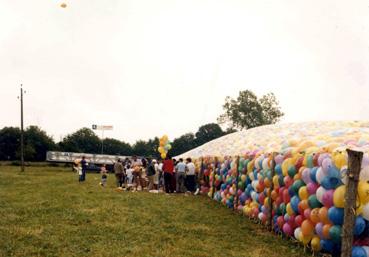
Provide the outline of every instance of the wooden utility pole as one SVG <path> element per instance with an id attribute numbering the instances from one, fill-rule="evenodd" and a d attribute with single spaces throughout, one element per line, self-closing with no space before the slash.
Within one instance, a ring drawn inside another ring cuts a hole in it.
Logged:
<path id="1" fill-rule="evenodd" d="M 21 172 L 24 172 L 25 168 L 24 167 L 24 136 L 23 119 L 23 90 L 22 85 L 21 83 L 20 94 L 21 112 L 21 136 L 20 140 L 21 146 Z"/>
<path id="2" fill-rule="evenodd" d="M 342 244 L 341 257 L 352 257 L 353 232 L 353 228 L 355 224 L 356 202 L 357 194 L 357 190 L 363 155 L 363 153 L 347 149 L 348 157 L 348 165 L 347 174 L 348 182 L 346 188 L 345 199 L 344 216 L 344 220 L 342 236 Z"/>
<path id="3" fill-rule="evenodd" d="M 268 214 L 267 221 L 268 219 L 268 224 L 267 224 L 270 231 L 274 230 L 273 229 L 273 217 L 272 213 L 273 209 L 273 200 L 271 196 L 271 194 L 274 189 L 274 187 L 273 178 L 275 174 L 275 164 L 276 166 L 275 159 L 275 153 L 272 153 L 271 172 L 271 181 L 269 190 L 268 203 Z"/>
<path id="4" fill-rule="evenodd" d="M 234 202 L 233 207 L 234 205 L 234 209 L 237 209 L 238 203 L 238 189 L 239 173 L 239 162 L 240 158 L 238 155 L 236 158 L 236 189 Z"/>

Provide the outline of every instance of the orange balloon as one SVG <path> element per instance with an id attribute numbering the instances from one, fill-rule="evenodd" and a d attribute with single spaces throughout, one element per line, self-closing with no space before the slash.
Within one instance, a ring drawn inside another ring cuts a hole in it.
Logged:
<path id="1" fill-rule="evenodd" d="M 264 179 L 264 184 L 266 188 L 270 188 L 270 180 L 267 178 Z"/>
<path id="2" fill-rule="evenodd" d="M 320 222 L 319 212 L 320 208 L 315 208 L 311 211 L 310 215 L 310 219 L 314 224 L 315 222 L 315 224 Z"/>
<path id="3" fill-rule="evenodd" d="M 301 200 L 298 205 L 302 210 L 305 210 L 309 208 L 308 201 L 306 200 Z"/>
<path id="4" fill-rule="evenodd" d="M 327 207 L 323 207 L 319 209 L 319 217 L 320 221 L 324 223 L 325 224 L 331 224 L 331 223 L 328 217 L 328 209 Z"/>
<path id="5" fill-rule="evenodd" d="M 276 200 L 278 196 L 278 194 L 274 189 L 271 194 L 271 198 L 274 200 Z"/>
<path id="6" fill-rule="evenodd" d="M 307 220 L 304 220 L 301 226 L 301 231 L 304 236 L 306 236 L 313 235 L 314 229 L 314 225 L 310 220 L 306 219 Z"/>
<path id="7" fill-rule="evenodd" d="M 323 230 L 322 232 L 324 239 L 328 239 L 330 238 L 329 231 L 332 225 L 328 224 L 326 224 L 323 226 Z"/>

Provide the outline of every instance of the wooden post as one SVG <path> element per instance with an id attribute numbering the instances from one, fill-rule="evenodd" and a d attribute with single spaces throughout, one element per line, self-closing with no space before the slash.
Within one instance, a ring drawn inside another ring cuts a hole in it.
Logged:
<path id="1" fill-rule="evenodd" d="M 236 195 L 234 199 L 234 205 L 233 203 L 234 209 L 237 209 L 238 201 L 238 185 L 239 169 L 239 161 L 240 157 L 238 155 L 236 158 L 236 190 L 235 195 Z"/>
<path id="2" fill-rule="evenodd" d="M 217 168 L 218 162 L 217 156 L 216 158 L 215 156 L 214 162 L 214 166 L 212 178 L 212 191 L 211 198 L 214 199 L 215 189 L 215 176 Z"/>
<path id="3" fill-rule="evenodd" d="M 353 230 L 355 221 L 357 190 L 358 185 L 362 159 L 364 153 L 355 151 L 349 149 L 347 150 L 348 156 L 348 167 L 347 172 L 348 182 L 346 188 L 345 198 L 344 219 L 344 223 L 342 229 L 342 244 L 341 257 L 351 257 L 352 255 L 353 234 Z"/>
<path id="4" fill-rule="evenodd" d="M 273 201 L 271 195 L 271 194 L 274 189 L 273 176 L 274 178 L 275 172 L 275 164 L 276 166 L 275 159 L 275 153 L 272 153 L 271 172 L 271 177 L 272 179 L 270 184 L 268 200 L 268 210 L 267 225 L 270 231 L 274 230 L 273 229 L 273 217 L 272 213 L 273 209 Z"/>

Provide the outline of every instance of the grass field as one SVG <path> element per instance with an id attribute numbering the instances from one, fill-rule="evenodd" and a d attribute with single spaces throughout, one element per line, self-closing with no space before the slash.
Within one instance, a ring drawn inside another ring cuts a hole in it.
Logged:
<path id="1" fill-rule="evenodd" d="M 114 192 L 114 176 L 108 176 L 108 187 L 102 188 L 98 186 L 99 174 L 87 174 L 87 181 L 83 184 L 78 184 L 76 175 L 69 170 L 61 168 L 39 167 L 29 167 L 24 174 L 19 174 L 19 167 L 0 166 L 0 256 L 213 256 L 248 256 L 253 257 L 266 256 L 270 257 L 309 256 L 293 243 L 267 232 L 259 225 L 252 223 L 246 218 L 236 214 L 206 197 L 194 196 L 155 194 L 144 192 Z"/>

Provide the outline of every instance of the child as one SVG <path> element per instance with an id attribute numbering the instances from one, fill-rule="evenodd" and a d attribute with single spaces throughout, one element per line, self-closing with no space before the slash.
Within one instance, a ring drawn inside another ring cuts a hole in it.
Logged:
<path id="1" fill-rule="evenodd" d="M 106 167 L 104 163 L 101 168 L 101 172 L 100 170 L 102 176 L 101 179 L 100 185 L 104 187 L 105 185 L 106 187 L 107 180 L 107 176 L 108 170 L 107 172 Z"/>
<path id="2" fill-rule="evenodd" d="M 130 165 L 130 164 L 127 165 L 126 174 L 127 178 L 126 181 L 127 185 L 127 189 L 130 189 L 132 186 L 133 174 L 133 170 Z"/>

